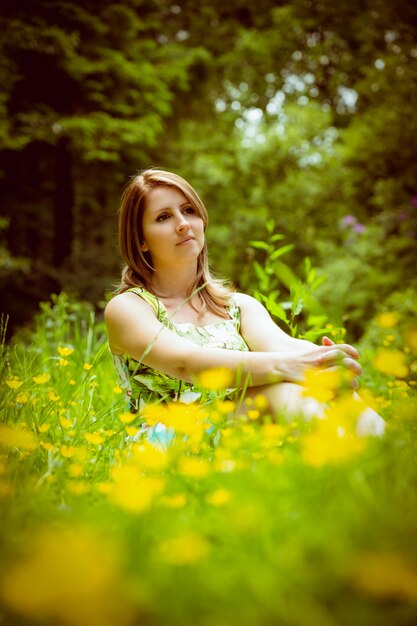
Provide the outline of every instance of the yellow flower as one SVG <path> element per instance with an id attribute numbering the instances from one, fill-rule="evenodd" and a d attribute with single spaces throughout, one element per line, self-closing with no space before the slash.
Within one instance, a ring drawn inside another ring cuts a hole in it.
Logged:
<path id="1" fill-rule="evenodd" d="M 143 477 L 139 469 L 130 464 L 121 466 L 115 467 L 112 472 L 113 483 L 109 495 L 110 499 L 118 506 L 132 513 L 141 513 L 149 509 L 156 495 L 160 494 L 164 487 L 164 483 L 163 479 Z"/>
<path id="2" fill-rule="evenodd" d="M 51 390 L 51 391 L 48 392 L 48 396 L 49 400 L 54 401 L 52 402 L 57 402 L 60 398 L 60 396 L 56 394 L 55 393 L 55 392 Z"/>
<path id="3" fill-rule="evenodd" d="M 86 371 L 88 371 L 92 369 L 93 365 L 89 363 L 84 363 L 83 368 Z"/>
<path id="4" fill-rule="evenodd" d="M 206 496 L 206 501 L 210 504 L 214 506 L 221 506 L 225 504 L 230 500 L 231 496 L 230 492 L 226 489 L 219 489 Z"/>
<path id="5" fill-rule="evenodd" d="M 287 428 L 282 425 L 274 423 L 266 424 L 262 424 L 262 431 L 265 441 L 272 441 L 276 443 L 282 442 L 285 437 L 287 433 Z"/>
<path id="6" fill-rule="evenodd" d="M 226 368 L 222 367 L 218 367 L 207 370 L 200 373 L 197 378 L 198 383 L 201 387 L 212 390 L 218 390 L 227 388 L 233 385 L 234 377 L 233 372 Z"/>
<path id="7" fill-rule="evenodd" d="M 128 424 L 134 421 L 137 417 L 137 415 L 133 413 L 128 412 L 124 412 L 119 415 L 119 420 L 124 424 Z"/>
<path id="8" fill-rule="evenodd" d="M 54 446 L 51 443 L 42 441 L 41 440 L 40 445 L 44 450 L 51 451 L 51 452 L 55 450 Z"/>
<path id="9" fill-rule="evenodd" d="M 417 566 L 410 563 L 396 554 L 390 553 L 360 553 L 353 561 L 351 566 L 350 577 L 355 587 L 366 594 L 378 598 L 396 601 L 406 601 L 417 602 Z"/>
<path id="10" fill-rule="evenodd" d="M 189 532 L 166 540 L 160 545 L 158 550 L 159 556 L 164 561 L 174 565 L 191 565 L 207 557 L 210 550 L 210 546 L 206 539 L 200 534 Z"/>
<path id="11" fill-rule="evenodd" d="M 64 429 L 68 429 L 71 428 L 73 424 L 72 423 L 69 419 L 61 416 L 59 420 L 61 425 Z"/>
<path id="12" fill-rule="evenodd" d="M 222 401 L 218 400 L 216 403 L 216 408 L 221 414 L 226 415 L 231 413 L 236 409 L 236 405 L 235 402 L 228 400 Z"/>
<path id="13" fill-rule="evenodd" d="M 70 379 L 69 382 L 70 385 L 75 385 L 76 383 L 77 382 L 73 379 Z"/>
<path id="14" fill-rule="evenodd" d="M 121 394 L 123 392 L 122 388 L 118 385 L 117 385 L 112 388 L 114 389 L 112 389 L 115 394 Z"/>
<path id="15" fill-rule="evenodd" d="M 78 463 L 74 463 L 69 466 L 69 473 L 71 477 L 77 478 L 83 475 L 84 471 L 84 466 Z"/>
<path id="16" fill-rule="evenodd" d="M 44 373 L 37 376 L 32 377 L 33 382 L 34 382 L 39 385 L 41 385 L 47 383 L 50 379 L 50 374 L 48 373 Z"/>
<path id="17" fill-rule="evenodd" d="M 75 446 L 70 446 L 63 444 L 60 449 L 61 455 L 65 458 L 71 458 L 76 453 L 77 449 Z"/>
<path id="18" fill-rule="evenodd" d="M 176 432 L 181 433 L 185 435 L 189 435 L 193 441 L 201 441 L 204 431 L 207 426 L 207 420 L 208 416 L 207 412 L 201 405 L 195 404 L 187 404 L 177 402 L 166 405 L 166 409 L 162 416 L 161 422 L 169 428 L 174 428 Z"/>
<path id="19" fill-rule="evenodd" d="M 342 380 L 341 371 L 328 369 L 324 370 L 316 368 L 308 370 L 305 374 L 305 379 L 303 383 L 304 390 L 303 392 L 303 396 L 313 398 L 322 404 L 328 402 L 334 398 L 336 390 L 340 387 Z"/>
<path id="20" fill-rule="evenodd" d="M 325 465 L 344 462 L 352 456 L 361 452 L 365 446 L 365 440 L 356 436 L 355 429 L 356 419 L 360 410 L 360 403 L 356 401 L 356 406 L 350 404 L 349 400 L 344 400 L 340 404 L 330 408 L 326 412 L 326 417 L 322 419 L 317 419 L 314 431 L 304 436 L 302 440 L 302 455 L 305 463 L 317 467 Z M 355 419 L 351 419 L 354 413 Z"/>
<path id="21" fill-rule="evenodd" d="M 10 388 L 14 390 L 19 388 L 23 383 L 19 378 L 15 377 L 12 378 L 5 381 L 5 382 L 9 387 Z"/>
<path id="22" fill-rule="evenodd" d="M 269 403 L 267 399 L 264 395 L 260 394 L 257 394 L 254 399 L 255 407 L 261 411 L 267 410 L 269 407 Z"/>
<path id="23" fill-rule="evenodd" d="M 61 358 L 60 360 L 59 358 L 59 362 L 58 360 L 60 366 L 65 367 L 69 364 L 69 361 L 63 358 Z"/>
<path id="24" fill-rule="evenodd" d="M 42 423 L 44 424 L 40 425 L 38 429 L 40 433 L 44 433 L 48 431 L 50 427 L 50 424 L 46 423 Z"/>
<path id="25" fill-rule="evenodd" d="M 146 470 L 159 470 L 166 466 L 167 462 L 167 457 L 162 451 L 146 441 L 142 443 L 137 443 L 132 446 L 132 455 L 134 463 L 139 467 Z"/>
<path id="26" fill-rule="evenodd" d="M 165 406 L 160 404 L 150 404 L 145 406 L 142 412 L 142 415 L 148 425 L 152 426 L 161 421 L 163 422 L 163 418 L 167 411 Z"/>
<path id="27" fill-rule="evenodd" d="M 111 493 L 113 487 L 112 483 L 108 482 L 98 482 L 96 486 L 97 491 L 105 495 Z"/>
<path id="28" fill-rule="evenodd" d="M 95 432 L 97 433 L 86 433 L 85 432 L 84 437 L 88 443 L 95 445 L 101 445 L 105 440 L 103 436 L 99 433 Z"/>
<path id="29" fill-rule="evenodd" d="M 378 350 L 374 363 L 376 368 L 382 373 L 401 378 L 407 376 L 408 372 L 408 368 L 405 363 L 405 354 L 397 349 L 389 350 L 382 348 Z"/>
<path id="30" fill-rule="evenodd" d="M 257 420 L 260 416 L 260 411 L 257 409 L 248 409 L 246 413 L 249 419 L 252 420 Z"/>
<path id="31" fill-rule="evenodd" d="M 392 312 L 384 312 L 386 313 L 381 313 L 377 318 L 377 322 L 380 327 L 386 329 L 391 328 L 397 325 L 399 321 L 399 318 L 397 314 Z"/>
<path id="32" fill-rule="evenodd" d="M 66 357 L 72 354 L 74 350 L 74 348 L 67 347 L 63 346 L 59 346 L 57 349 L 57 351 L 61 357 Z"/>
<path id="33" fill-rule="evenodd" d="M 171 495 L 161 498 L 161 504 L 169 508 L 181 508 L 186 505 L 187 501 L 187 497 L 181 493 Z"/>
<path id="34" fill-rule="evenodd" d="M 25 543 L 25 556 L 18 562 L 9 566 L 7 576 L 3 577 L 0 594 L 9 610 L 23 617 L 24 622 L 63 624 L 69 626 L 105 626 L 111 624 L 125 625 L 131 622 L 131 616 L 123 590 L 125 586 L 116 548 L 109 543 L 108 538 L 104 541 L 93 532 L 80 527 L 72 528 L 46 529 L 38 532 Z"/>
<path id="35" fill-rule="evenodd" d="M 23 426 L 17 425 L 16 426 L 0 425 L 0 444 L 6 446 L 17 448 L 29 451 L 35 450 L 38 446 L 38 442 L 34 434 Z"/>
<path id="36" fill-rule="evenodd" d="M 15 399 L 16 404 L 24 404 L 28 402 L 29 398 L 27 394 L 23 393 L 19 394 L 18 394 Z"/>
<path id="37" fill-rule="evenodd" d="M 180 458 L 179 465 L 179 469 L 180 473 L 184 474 L 193 478 L 202 478 L 208 475 L 210 470 L 209 463 L 203 459 L 192 457 L 183 456 L 185 457 Z"/>
<path id="38" fill-rule="evenodd" d="M 128 436 L 133 437 L 137 434 L 139 429 L 138 428 L 137 426 L 126 426 L 125 428 L 125 432 L 126 432 Z"/>

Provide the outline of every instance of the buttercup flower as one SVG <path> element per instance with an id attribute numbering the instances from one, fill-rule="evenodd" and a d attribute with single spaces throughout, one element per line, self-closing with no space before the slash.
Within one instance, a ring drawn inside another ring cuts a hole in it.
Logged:
<path id="1" fill-rule="evenodd" d="M 63 346 L 59 346 L 57 349 L 57 351 L 61 357 L 64 357 L 68 356 L 72 354 L 74 350 L 74 348 L 67 347 Z"/>
<path id="2" fill-rule="evenodd" d="M 19 388 L 23 383 L 19 378 L 15 377 L 12 378 L 5 381 L 5 382 L 8 387 L 14 390 Z"/>
<path id="3" fill-rule="evenodd" d="M 44 373 L 37 376 L 32 377 L 33 382 L 34 382 L 39 385 L 42 385 L 46 383 L 50 380 L 50 374 L 48 373 Z"/>

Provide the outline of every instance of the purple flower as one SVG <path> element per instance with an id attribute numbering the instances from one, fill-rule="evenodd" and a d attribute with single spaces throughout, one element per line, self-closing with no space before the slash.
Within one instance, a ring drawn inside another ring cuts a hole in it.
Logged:
<path id="1" fill-rule="evenodd" d="M 363 233 L 366 229 L 365 225 L 361 223 L 356 223 L 353 227 L 353 231 L 358 234 L 359 234 Z"/>
<path id="2" fill-rule="evenodd" d="M 341 225 L 345 227 L 354 225 L 357 223 L 357 219 L 354 215 L 348 214 L 349 215 L 345 215 L 341 220 Z"/>

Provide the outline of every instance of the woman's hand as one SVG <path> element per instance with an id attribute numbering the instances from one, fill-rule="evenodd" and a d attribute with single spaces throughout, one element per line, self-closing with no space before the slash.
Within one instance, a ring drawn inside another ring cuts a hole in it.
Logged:
<path id="1" fill-rule="evenodd" d="M 326 336 L 325 335 L 322 339 L 322 345 L 325 346 L 334 346 L 336 345 L 331 339 Z M 359 386 L 359 384 L 356 377 L 354 377 L 351 382 L 350 385 L 353 389 L 357 389 Z M 358 375 L 360 375 L 360 371 Z"/>

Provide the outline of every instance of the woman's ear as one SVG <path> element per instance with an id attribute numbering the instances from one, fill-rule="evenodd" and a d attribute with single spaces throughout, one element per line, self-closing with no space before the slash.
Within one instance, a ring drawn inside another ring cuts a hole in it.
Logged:
<path id="1" fill-rule="evenodd" d="M 140 244 L 140 248 L 142 252 L 145 252 L 149 250 L 149 248 L 147 244 L 145 243 L 147 242 L 143 242 Z"/>

